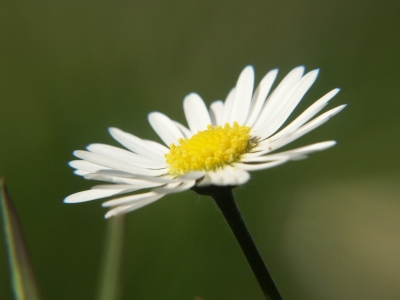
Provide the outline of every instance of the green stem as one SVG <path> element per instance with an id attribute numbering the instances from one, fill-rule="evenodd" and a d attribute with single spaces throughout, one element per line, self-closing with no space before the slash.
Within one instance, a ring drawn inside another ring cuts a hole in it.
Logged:
<path id="1" fill-rule="evenodd" d="M 258 282 L 266 298 L 272 300 L 282 300 L 282 297 L 279 292 L 271 275 L 266 266 L 242 217 L 233 194 L 232 187 L 223 187 L 211 186 L 209 187 L 196 187 L 192 189 L 199 194 L 211 196 L 215 201 L 223 214 L 227 222 L 235 236 Z"/>
<path id="2" fill-rule="evenodd" d="M 122 254 L 123 250 L 124 222 L 124 215 L 118 215 L 107 220 L 107 224 L 103 258 L 102 263 L 101 274 L 99 282 L 97 300 L 113 300 L 118 299 L 119 287 L 119 278 L 121 270 Z"/>

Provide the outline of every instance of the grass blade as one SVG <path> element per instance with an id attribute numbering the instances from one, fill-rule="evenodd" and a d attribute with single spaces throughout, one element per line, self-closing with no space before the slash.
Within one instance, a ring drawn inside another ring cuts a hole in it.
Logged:
<path id="1" fill-rule="evenodd" d="M 37 285 L 26 245 L 23 235 L 22 228 L 18 219 L 17 213 L 7 192 L 3 178 L 1 178 L 1 207 L 3 218 L 3 225 L 5 237 L 6 248 L 7 248 L 10 271 L 12 279 L 12 287 L 14 296 L 16 300 L 39 300 L 39 295 Z"/>
<path id="2" fill-rule="evenodd" d="M 118 298 L 119 286 L 119 278 L 121 266 L 123 248 L 124 230 L 124 214 L 107 219 L 108 224 L 107 225 L 103 258 L 98 290 L 98 300 L 114 300 Z"/>

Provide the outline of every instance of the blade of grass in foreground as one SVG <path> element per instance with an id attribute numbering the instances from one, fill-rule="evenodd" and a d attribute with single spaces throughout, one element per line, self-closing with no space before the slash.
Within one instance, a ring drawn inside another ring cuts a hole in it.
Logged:
<path id="1" fill-rule="evenodd" d="M 37 285 L 33 272 L 25 241 L 23 235 L 22 228 L 18 219 L 16 211 L 7 192 L 3 178 L 1 178 L 1 204 L 0 202 L 3 218 L 3 225 L 5 237 L 5 241 L 8 254 L 9 263 L 12 280 L 12 287 L 15 299 L 20 300 L 39 300 L 39 295 Z"/>
<path id="2" fill-rule="evenodd" d="M 119 278 L 122 258 L 124 231 L 124 214 L 107 219 L 107 224 L 102 265 L 98 290 L 97 300 L 113 300 L 117 299 L 119 290 Z"/>

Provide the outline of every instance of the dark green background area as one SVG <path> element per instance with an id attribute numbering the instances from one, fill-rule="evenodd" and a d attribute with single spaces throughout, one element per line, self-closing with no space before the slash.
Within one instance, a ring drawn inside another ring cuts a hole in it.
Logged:
<path id="1" fill-rule="evenodd" d="M 338 140 L 338 145 L 329 150 L 311 155 L 309 159 L 254 173 L 249 183 L 236 189 L 237 199 L 250 229 L 285 299 L 400 299 L 400 201 L 399 197 L 400 161 L 399 117 L 400 107 L 400 1 L 196 1 L 38 1 L 34 3 L 0 3 L 0 175 L 4 176 L 20 216 L 44 299 L 94 299 L 102 252 L 105 224 L 100 201 L 71 205 L 61 203 L 67 195 L 86 189 L 95 184 L 73 175 L 66 163 L 73 159 L 72 151 L 96 142 L 118 145 L 107 133 L 108 126 L 115 126 L 143 138 L 159 140 L 146 120 L 150 111 L 160 111 L 181 122 L 185 122 L 182 106 L 184 95 L 197 91 L 208 104 L 217 99 L 223 99 L 234 85 L 241 70 L 250 63 L 255 67 L 257 83 L 269 69 L 280 68 L 279 80 L 294 67 L 304 64 L 308 70 L 321 67 L 320 76 L 294 113 L 298 114 L 325 93 L 336 87 L 342 88 L 329 107 L 347 103 L 348 107 L 326 124 L 293 143 L 292 147 L 328 140 Z M 263 299 L 262 294 L 237 244 L 213 202 L 192 192 L 168 196 L 149 206 L 127 215 L 126 249 L 124 255 L 121 299 L 215 299 Z M 0 243 L 0 283 L 1 299 L 11 299 L 5 247 Z"/>

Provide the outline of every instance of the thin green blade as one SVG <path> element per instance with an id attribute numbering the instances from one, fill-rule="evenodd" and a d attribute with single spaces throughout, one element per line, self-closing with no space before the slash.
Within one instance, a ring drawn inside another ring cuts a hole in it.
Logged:
<path id="1" fill-rule="evenodd" d="M 11 277 L 12 277 L 12 287 L 15 299 L 20 300 L 39 300 L 39 295 L 38 290 L 25 241 L 23 235 L 22 228 L 18 219 L 16 211 L 7 192 L 3 178 L 1 178 L 1 207 L 3 218 L 3 225 L 5 237 L 5 241 L 8 254 Z"/>
<path id="2" fill-rule="evenodd" d="M 107 219 L 107 224 L 103 258 L 98 289 L 98 293 L 97 300 L 116 300 L 118 297 L 120 284 L 119 279 L 121 265 L 123 248 L 124 230 L 124 215 L 120 215 Z"/>

